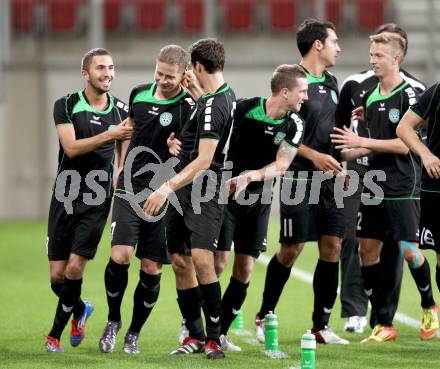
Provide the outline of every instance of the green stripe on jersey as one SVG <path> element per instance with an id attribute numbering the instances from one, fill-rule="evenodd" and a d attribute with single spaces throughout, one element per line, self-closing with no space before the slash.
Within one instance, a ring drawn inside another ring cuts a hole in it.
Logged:
<path id="1" fill-rule="evenodd" d="M 264 98 L 260 98 L 260 104 L 247 112 L 245 116 L 245 118 L 252 119 L 260 122 L 264 122 L 269 124 L 278 125 L 283 123 L 285 119 L 280 119 L 274 120 L 267 117 L 265 110 L 264 103 L 265 105 L 265 100 Z"/>
<path id="2" fill-rule="evenodd" d="M 78 94 L 80 99 L 79 100 L 75 105 L 72 112 L 72 115 L 84 111 L 93 113 L 99 115 L 105 115 L 109 113 L 114 107 L 114 100 L 113 96 L 109 93 L 106 94 L 109 98 L 109 105 L 106 110 L 102 111 L 100 111 L 94 108 L 88 104 L 83 94 L 83 91 L 79 91 Z"/>
<path id="3" fill-rule="evenodd" d="M 156 88 L 156 83 L 153 83 L 148 90 L 143 91 L 137 94 L 133 100 L 133 104 L 141 102 L 151 103 L 161 105 L 171 104 L 177 102 L 175 101 L 179 101 L 182 97 L 186 95 L 186 91 L 182 89 L 182 90 L 178 95 L 171 99 L 165 100 L 159 100 L 154 97 L 154 95 Z"/>
<path id="4" fill-rule="evenodd" d="M 396 94 L 406 87 L 410 84 L 406 81 L 404 81 L 401 85 L 387 95 L 381 95 L 380 92 L 380 84 L 378 83 L 375 89 L 372 94 L 371 93 L 367 100 L 366 107 L 367 108 L 372 104 L 377 101 L 387 100 L 388 99 Z"/>

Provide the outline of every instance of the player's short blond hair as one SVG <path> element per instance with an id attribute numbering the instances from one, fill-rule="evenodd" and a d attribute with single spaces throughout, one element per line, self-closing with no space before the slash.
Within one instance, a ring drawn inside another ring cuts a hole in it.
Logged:
<path id="1" fill-rule="evenodd" d="M 403 58 L 406 45 L 405 39 L 399 35 L 395 33 L 388 32 L 384 32 L 379 34 L 369 36 L 372 43 L 379 43 L 386 44 L 391 46 L 391 51 L 393 55 L 398 55 Z"/>
<path id="2" fill-rule="evenodd" d="M 187 51 L 178 45 L 167 45 L 162 48 L 159 52 L 157 57 L 157 61 L 162 62 L 167 64 L 176 65 L 180 67 L 178 68 L 185 69 L 189 66 L 189 55 Z"/>
<path id="3" fill-rule="evenodd" d="M 291 65 L 287 64 L 282 64 L 277 67 L 274 72 L 271 81 L 271 91 L 274 95 L 280 93 L 281 89 L 286 88 L 290 90 L 297 86 L 297 78 L 306 78 L 306 74 L 304 70 L 300 65 L 296 64 Z"/>

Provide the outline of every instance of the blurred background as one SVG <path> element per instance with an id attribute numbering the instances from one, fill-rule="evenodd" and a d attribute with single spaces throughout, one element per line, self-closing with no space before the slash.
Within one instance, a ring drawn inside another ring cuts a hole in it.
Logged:
<path id="1" fill-rule="evenodd" d="M 0 219 L 29 219 L 46 217 L 57 164 L 58 143 L 52 117 L 53 102 L 59 97 L 83 88 L 84 84 L 80 74 L 80 61 L 83 54 L 92 47 L 106 47 L 112 52 L 116 68 L 116 76 L 113 82 L 113 94 L 126 101 L 134 85 L 152 81 L 156 54 L 162 46 L 173 43 L 187 47 L 199 38 L 216 37 L 225 43 L 227 60 L 225 70 L 226 78 L 239 97 L 264 96 L 269 94 L 269 83 L 272 71 L 278 64 L 299 62 L 300 58 L 296 47 L 295 30 L 302 20 L 311 17 L 330 20 L 336 25 L 342 51 L 333 70 L 340 83 L 349 75 L 369 68 L 369 36 L 376 27 L 386 22 L 396 22 L 408 32 L 409 48 L 403 67 L 428 85 L 439 79 L 439 32 L 440 0 L 181 0 L 0 0 Z"/>

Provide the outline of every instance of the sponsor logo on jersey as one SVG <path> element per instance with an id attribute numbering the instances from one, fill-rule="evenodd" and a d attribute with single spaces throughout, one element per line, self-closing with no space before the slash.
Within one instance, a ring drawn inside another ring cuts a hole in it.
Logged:
<path id="1" fill-rule="evenodd" d="M 435 246 L 435 241 L 432 232 L 428 229 L 424 227 L 422 230 L 420 240 L 421 245 L 428 245 Z"/>
<path id="2" fill-rule="evenodd" d="M 324 94 L 328 93 L 327 92 L 324 88 L 324 86 L 320 85 L 318 85 L 319 91 L 318 89 L 319 93 Z"/>
<path id="3" fill-rule="evenodd" d="M 394 123 L 395 124 L 399 122 L 400 118 L 400 113 L 398 109 L 394 108 L 389 110 L 389 118 L 390 122 Z"/>
<path id="4" fill-rule="evenodd" d="M 160 123 L 163 127 L 165 127 L 171 124 L 173 117 L 173 115 L 172 114 L 168 112 L 165 112 L 161 114 L 159 119 Z"/>
<path id="5" fill-rule="evenodd" d="M 286 134 L 283 132 L 277 132 L 277 133 L 274 138 L 274 143 L 275 145 L 279 145 L 284 138 L 285 138 Z"/>
<path id="6" fill-rule="evenodd" d="M 159 107 L 153 106 L 152 109 L 154 111 L 158 111 L 159 109 Z"/>
<path id="7" fill-rule="evenodd" d="M 100 125 L 101 127 L 101 122 L 98 120 L 100 120 L 100 116 L 96 116 L 95 115 L 91 116 L 93 117 L 90 121 L 91 125 L 92 124 Z"/>
<path id="8" fill-rule="evenodd" d="M 331 94 L 330 92 L 333 102 L 336 104 L 338 104 L 338 98 L 337 93 L 333 90 L 331 90 Z"/>
<path id="9" fill-rule="evenodd" d="M 378 109 L 378 111 L 385 111 L 386 110 L 385 105 L 385 103 L 380 103 L 380 105 Z"/>

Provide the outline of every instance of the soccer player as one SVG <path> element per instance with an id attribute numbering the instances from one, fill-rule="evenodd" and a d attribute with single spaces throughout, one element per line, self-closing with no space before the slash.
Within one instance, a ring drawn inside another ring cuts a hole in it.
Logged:
<path id="1" fill-rule="evenodd" d="M 383 191 L 383 197 L 378 205 L 368 205 L 361 203 L 357 235 L 360 239 L 361 268 L 365 290 L 373 307 L 377 313 L 377 324 L 369 337 L 361 342 L 381 342 L 395 340 L 397 335 L 389 314 L 385 296 L 380 251 L 387 232 L 399 243 L 400 249 L 409 265 L 411 273 L 421 295 L 422 319 L 420 339 L 431 339 L 436 332 L 437 310 L 432 293 L 429 265 L 423 254 L 419 249 L 418 238 L 420 175 L 420 162 L 396 135 L 396 127 L 405 111 L 417 101 L 417 95 L 413 88 L 401 77 L 399 68 L 405 47 L 405 39 L 394 33 L 385 32 L 371 36 L 370 61 L 373 70 L 379 81 L 377 86 L 366 93 L 363 99 L 363 106 L 354 110 L 353 114 L 362 120 L 366 119 L 366 124 L 370 134 L 370 138 L 360 137 L 346 127 L 342 129 L 335 127 L 335 133 L 330 136 L 338 149 L 353 148 L 345 154 L 348 160 L 374 152 L 370 159 L 370 169 L 382 171 L 386 175 L 386 179 L 377 183 Z M 369 198 L 369 194 L 364 195 Z"/>
<path id="2" fill-rule="evenodd" d="M 368 298 L 363 288 L 363 283 L 360 268 L 358 249 L 359 243 L 356 237 L 356 229 L 362 186 L 359 186 L 355 194 L 344 199 L 345 229 L 345 235 L 342 242 L 341 261 L 341 316 L 347 318 L 343 330 L 351 332 L 362 333 L 367 322 L 366 317 Z M 377 85 L 378 80 L 373 71 L 370 69 L 350 76 L 342 83 L 339 101 L 336 113 L 336 121 L 339 127 L 351 125 L 351 114 L 352 110 L 362 105 L 362 98 L 367 91 Z M 394 241 L 386 239 L 381 252 L 381 259 L 387 287 L 386 293 L 391 320 L 397 310 L 403 271 L 403 259 L 398 248 L 394 247 Z M 408 41 L 406 32 L 396 24 L 388 23 L 379 27 L 373 34 L 385 32 L 397 33 L 405 39 L 406 43 L 403 56 L 405 56 L 408 48 Z M 347 163 L 347 169 L 356 171 L 362 179 L 365 172 L 368 168 L 368 156 Z M 407 80 L 418 93 L 425 90 L 424 84 L 401 68 L 400 72 L 403 79 Z M 368 133 L 363 124 L 354 119 L 353 130 L 362 136 L 368 137 Z M 370 322 L 371 327 L 376 326 L 376 313 L 372 311 Z"/>
<path id="3" fill-rule="evenodd" d="M 436 219 L 439 204 L 440 182 L 440 166 L 439 135 L 438 130 L 435 124 L 440 114 L 438 110 L 440 96 L 439 83 L 436 83 L 423 93 L 418 100 L 404 115 L 399 123 L 396 132 L 398 137 L 414 152 L 420 156 L 423 165 L 420 201 L 420 219 L 419 230 L 420 248 L 425 249 L 432 249 L 436 251 L 437 258 L 436 275 L 436 280 L 437 286 L 440 291 L 440 256 L 438 226 Z M 422 123 L 428 126 L 426 145 L 420 141 L 416 131 Z M 427 316 L 427 318 L 431 318 L 434 327 L 438 327 L 437 310 L 437 305 L 434 310 L 434 314 Z"/>
<path id="4" fill-rule="evenodd" d="M 135 87 L 131 93 L 129 103 L 129 117 L 127 125 L 135 127 L 127 151 L 125 167 L 120 174 L 113 207 L 111 228 L 112 234 L 111 256 L 105 270 L 105 282 L 108 306 L 108 320 L 99 343 L 100 351 L 106 353 L 113 352 L 116 344 L 116 335 L 121 326 L 121 315 L 120 308 L 128 280 L 128 270 L 133 253 L 136 247 L 136 255 L 140 260 L 139 281 L 135 290 L 132 320 L 125 336 L 123 351 L 129 354 L 139 354 L 137 341 L 142 328 L 158 299 L 160 284 L 162 263 L 170 263 L 166 246 L 164 222 L 162 218 L 152 221 L 145 219 L 142 209 L 145 197 L 140 202 L 134 197 L 146 189 L 157 187 L 166 181 L 167 176 L 165 163 L 170 156 L 166 140 L 180 131 L 195 104 L 191 97 L 181 86 L 189 60 L 188 54 L 181 46 L 169 45 L 162 48 L 157 56 L 154 82 Z M 150 166 L 157 164 L 157 170 L 146 170 L 145 165 Z"/>
<path id="5" fill-rule="evenodd" d="M 222 300 L 222 323 L 220 340 L 222 350 L 241 351 L 240 347 L 234 345 L 227 335 L 229 328 L 245 299 L 254 264 L 260 253 L 265 251 L 272 195 L 272 183 L 274 178 L 285 173 L 296 154 L 303 135 L 304 123 L 301 117 L 295 113 L 299 111 L 303 102 L 307 100 L 307 79 L 303 68 L 298 65 L 284 65 L 276 67 L 271 80 L 271 96 L 267 98 L 257 97 L 239 101 L 234 118 L 234 125 L 228 157 L 233 163 L 231 186 L 236 195 L 235 199 L 230 198 L 227 207 L 220 236 L 218 249 L 230 250 L 233 241 L 235 254 L 232 275 Z"/>
<path id="6" fill-rule="evenodd" d="M 189 335 L 178 349 L 171 354 L 185 354 L 204 351 L 209 359 L 220 359 L 225 357 L 220 347 L 221 307 L 221 290 L 214 266 L 214 252 L 216 248 L 223 217 L 224 206 L 220 201 L 221 174 L 224 168 L 225 154 L 228 148 L 235 106 L 235 94 L 224 80 L 223 71 L 225 61 L 224 46 L 216 39 L 203 39 L 194 43 L 190 49 L 193 72 L 204 93 L 197 101 L 196 109 L 184 126 L 179 137 L 181 143 L 180 162 L 178 166 L 179 173 L 150 195 L 144 206 L 145 213 L 152 216 L 158 213 L 168 197 L 175 192 L 177 196 L 182 212 L 170 206 L 167 223 L 167 241 L 176 278 L 178 301 Z M 206 323 L 206 339 L 202 320 L 200 308 L 203 307 Z M 189 247 L 190 255 L 184 248 Z"/>
<path id="7" fill-rule="evenodd" d="M 93 308 L 92 303 L 80 299 L 83 274 L 88 261 L 94 257 L 109 213 L 112 193 L 112 179 L 116 140 L 130 139 L 132 128 L 124 125 L 128 109 L 124 103 L 109 93 L 115 73 L 113 59 L 106 49 L 92 49 L 84 55 L 81 65 L 81 73 L 86 82 L 86 88 L 58 99 L 54 106 L 54 120 L 60 145 L 59 149 L 58 170 L 49 212 L 47 246 L 47 250 L 50 267 L 51 288 L 59 299 L 53 326 L 46 339 L 46 351 L 51 352 L 62 352 L 66 351 L 60 345 L 60 337 L 71 315 L 73 314 L 70 342 L 73 347 L 78 346 L 84 338 L 86 320 L 92 314 Z"/>
<path id="8" fill-rule="evenodd" d="M 287 205 L 280 195 L 280 207 L 281 223 L 280 240 L 281 246 L 278 252 L 272 258 L 267 268 L 262 304 L 256 317 L 257 339 L 264 342 L 263 319 L 267 313 L 274 310 L 295 261 L 307 241 L 318 241 L 319 257 L 313 279 L 314 300 L 313 323 L 312 329 L 318 342 L 330 344 L 348 344 L 348 342 L 335 334 L 327 325 L 337 294 L 339 262 L 341 241 L 344 231 L 344 221 L 342 210 L 337 208 L 334 196 L 334 180 L 330 178 L 323 181 L 320 190 L 318 203 L 312 204 L 309 200 L 313 191 L 312 180 L 314 171 L 329 172 L 339 176 L 342 172 L 342 165 L 331 155 L 333 151 L 329 137 L 335 125 L 335 112 L 338 99 L 338 91 L 336 78 L 326 70 L 335 64 L 337 57 L 341 51 L 334 26 L 330 23 L 310 19 L 304 21 L 299 27 L 297 34 L 297 45 L 302 57 L 300 64 L 306 73 L 308 84 L 308 100 L 302 106 L 299 114 L 305 121 L 304 141 L 299 148 L 298 153 L 289 170 L 289 175 L 281 178 L 281 194 L 290 188 L 293 195 L 306 183 L 305 196 L 298 205 Z"/>

